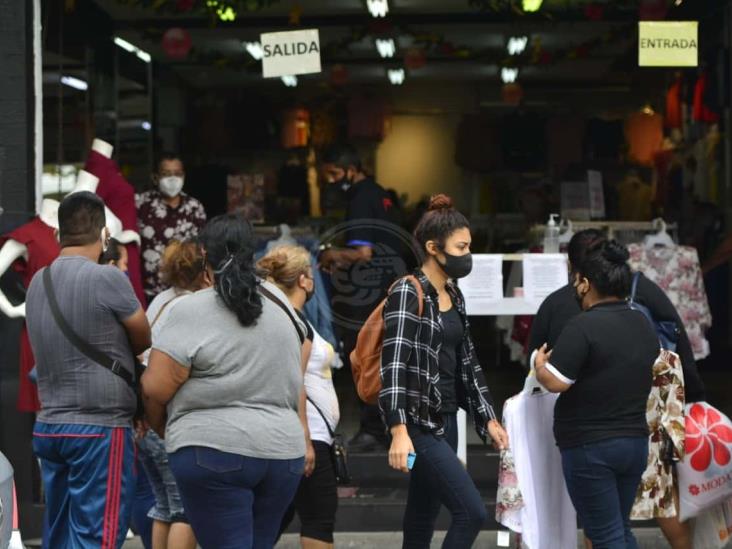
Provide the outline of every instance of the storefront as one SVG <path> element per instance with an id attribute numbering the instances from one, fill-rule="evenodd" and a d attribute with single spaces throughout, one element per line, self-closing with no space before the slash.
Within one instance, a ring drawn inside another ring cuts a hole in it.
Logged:
<path id="1" fill-rule="evenodd" d="M 694 248 L 692 281 L 704 290 L 699 304 L 677 295 L 696 319 L 697 355 L 711 394 L 721 398 L 729 339 L 730 272 L 726 262 L 702 275 L 700 271 L 724 237 L 732 203 L 732 141 L 730 137 L 730 3 L 683 0 L 413 0 L 246 0 L 70 0 L 62 1 L 9 2 L 0 16 L 0 48 L 5 78 L 0 94 L 0 227 L 3 235 L 39 213 L 43 198 L 60 198 L 74 187 L 95 138 L 108 143 L 124 177 L 139 193 L 151 188 L 156 156 L 163 151 L 177 151 L 186 163 L 186 191 L 201 200 L 209 216 L 240 211 L 256 224 L 263 246 L 282 235 L 277 225 L 288 223 L 296 240 L 312 244 L 333 231 L 343 217 L 343 196 L 318 175 L 319 157 L 327 146 L 347 139 L 358 147 L 366 170 L 393 195 L 407 232 L 413 227 L 431 193 L 447 192 L 471 219 L 475 253 L 516 253 L 541 247 L 544 225 L 552 212 L 562 215 L 562 231 L 595 225 L 628 245 L 660 232 L 662 218 L 676 244 Z M 2 449 L 13 463 L 29 530 L 38 518 L 32 514 L 40 497 L 28 443 L 32 416 L 15 410 L 18 387 L 18 340 L 22 322 L 2 316 Z M 516 391 L 522 379 L 530 317 L 477 315 L 473 324 L 481 358 L 499 404 Z M 317 28 L 321 72 L 262 78 L 262 33 Z M 678 46 L 698 50 L 694 66 L 639 67 L 639 48 L 646 43 L 639 39 L 639 20 L 698 22 L 697 42 Z M 668 266 L 688 258 L 674 255 L 662 265 L 651 264 L 641 243 L 634 254 L 640 270 L 658 269 L 658 279 L 675 276 Z M 358 414 L 347 371 L 335 373 L 347 415 Z M 23 302 L 22 283 L 8 270 L 0 287 L 12 303 Z M 515 263 L 504 264 L 505 295 L 521 284 Z"/>

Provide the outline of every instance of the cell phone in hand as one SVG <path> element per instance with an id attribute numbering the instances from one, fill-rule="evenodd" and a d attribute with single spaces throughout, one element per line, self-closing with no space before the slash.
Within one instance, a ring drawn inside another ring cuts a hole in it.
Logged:
<path id="1" fill-rule="evenodd" d="M 407 462 L 407 468 L 411 471 L 414 465 L 416 458 L 416 453 L 411 453 L 411 451 L 408 455 Z"/>

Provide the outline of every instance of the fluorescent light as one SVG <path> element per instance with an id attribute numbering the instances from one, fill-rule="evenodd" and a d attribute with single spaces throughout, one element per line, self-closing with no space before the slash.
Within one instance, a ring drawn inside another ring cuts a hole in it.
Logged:
<path id="1" fill-rule="evenodd" d="M 520 37 L 513 37 L 509 38 L 507 46 L 507 50 L 510 55 L 519 55 L 524 52 L 528 43 L 528 36 L 522 36 Z"/>
<path id="2" fill-rule="evenodd" d="M 543 0 L 523 0 L 522 3 L 523 10 L 526 12 L 535 12 L 539 10 L 542 4 Z"/>
<path id="3" fill-rule="evenodd" d="M 264 54 L 261 44 L 258 42 L 243 42 L 242 45 L 253 58 L 258 61 L 263 58 Z"/>
<path id="4" fill-rule="evenodd" d="M 282 76 L 281 79 L 285 86 L 290 87 L 296 87 L 298 83 L 298 80 L 296 76 L 288 75 L 284 76 Z"/>
<path id="5" fill-rule="evenodd" d="M 405 70 L 400 68 L 401 69 L 388 69 L 388 76 L 389 80 L 392 85 L 400 85 L 404 82 L 406 74 L 405 75 Z"/>
<path id="6" fill-rule="evenodd" d="M 142 129 L 146 131 L 150 131 L 151 129 L 151 123 L 148 121 L 143 121 L 141 124 Z"/>
<path id="7" fill-rule="evenodd" d="M 382 58 L 389 58 L 393 57 L 395 53 L 396 47 L 395 43 L 393 39 L 389 38 L 390 39 L 376 39 L 375 42 L 378 52 Z"/>
<path id="8" fill-rule="evenodd" d="M 65 75 L 60 78 L 61 83 L 67 86 L 74 88 L 78 90 L 86 91 L 88 88 L 88 84 L 86 81 L 76 78 L 72 76 Z"/>
<path id="9" fill-rule="evenodd" d="M 503 67 L 501 70 L 501 78 L 504 83 L 514 83 L 518 77 L 519 72 L 518 68 Z"/>
<path id="10" fill-rule="evenodd" d="M 146 63 L 151 63 L 151 58 L 150 54 L 134 45 L 119 37 L 114 37 L 114 43 L 118 46 L 127 51 L 136 55 L 140 59 Z"/>
<path id="11" fill-rule="evenodd" d="M 373 17 L 377 18 L 381 17 L 385 17 L 389 11 L 388 0 L 366 0 L 368 10 Z"/>

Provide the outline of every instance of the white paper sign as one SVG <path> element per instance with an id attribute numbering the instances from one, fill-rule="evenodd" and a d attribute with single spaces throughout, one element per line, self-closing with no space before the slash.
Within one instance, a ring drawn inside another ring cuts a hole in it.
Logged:
<path id="1" fill-rule="evenodd" d="M 486 307 L 503 299 L 503 278 L 502 274 L 503 258 L 502 254 L 473 254 L 473 265 L 471 273 L 467 276 L 460 280 L 460 288 L 465 298 L 466 304 L 467 315 L 483 315 Z"/>
<path id="2" fill-rule="evenodd" d="M 567 258 L 564 254 L 524 254 L 523 259 L 523 278 L 524 296 L 526 300 L 540 303 L 550 294 L 567 284 L 569 276 Z"/>
<path id="3" fill-rule="evenodd" d="M 263 51 L 262 67 L 265 78 L 314 73 L 321 73 L 321 64 L 319 34 L 317 29 L 302 30 L 261 34 L 260 38 Z"/>

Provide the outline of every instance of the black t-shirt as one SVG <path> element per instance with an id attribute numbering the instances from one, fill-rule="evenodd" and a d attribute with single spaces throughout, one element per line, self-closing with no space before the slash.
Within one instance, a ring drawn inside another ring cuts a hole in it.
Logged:
<path id="1" fill-rule="evenodd" d="M 659 343 L 656 333 L 642 313 L 632 310 L 625 301 L 597 305 L 569 321 L 559 337 L 550 359 L 552 374 L 573 385 L 557 399 L 554 417 L 554 433 L 559 448 L 567 448 L 615 437 L 647 436 L 646 407 L 652 383 L 652 368 L 659 354 Z"/>
<path id="2" fill-rule="evenodd" d="M 461 317 L 454 305 L 449 311 L 441 312 L 442 328 L 442 343 L 438 357 L 440 377 L 439 387 L 442 401 L 441 412 L 446 413 L 457 413 L 458 406 L 456 390 L 456 378 L 458 354 L 457 350 L 462 341 L 464 334 L 464 328 Z"/>
<path id="3" fill-rule="evenodd" d="M 636 300 L 649 309 L 656 321 L 675 321 L 680 330 L 676 352 L 681 360 L 685 386 L 685 397 L 687 402 L 705 401 L 705 389 L 697 368 L 690 342 L 682 321 L 671 301 L 661 288 L 642 274 L 638 283 Z M 581 310 L 574 296 L 576 292 L 570 283 L 551 294 L 545 299 L 533 320 L 527 349 L 531 352 L 546 343 L 550 350 L 554 347 L 562 331 L 571 319 L 580 314 Z"/>

